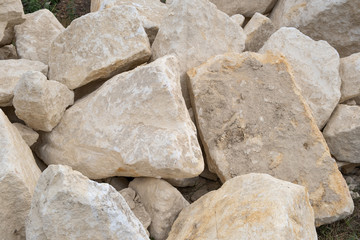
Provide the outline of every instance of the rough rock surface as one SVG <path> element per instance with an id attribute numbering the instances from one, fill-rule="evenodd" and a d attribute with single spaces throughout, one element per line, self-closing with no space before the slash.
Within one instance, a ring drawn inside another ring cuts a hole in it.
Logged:
<path id="1" fill-rule="evenodd" d="M 330 117 L 338 103 L 341 95 L 340 91 L 341 85 L 341 81 L 339 72 L 340 60 L 339 56 L 334 48 L 324 41 L 315 41 L 303 34 L 295 28 L 281 28 L 272 35 L 259 52 L 262 53 L 269 51 L 281 54 L 286 57 L 292 68 L 295 81 L 301 92 L 308 104 L 319 128 L 322 129 Z"/>
<path id="2" fill-rule="evenodd" d="M 93 13 L 87 14 L 75 20 L 56 38 L 52 44 L 49 55 L 49 79 L 53 79 L 65 84 L 68 88 L 73 89 L 84 85 L 92 81 L 102 78 L 109 78 L 119 73 L 135 67 L 145 62 L 150 58 L 151 52 L 148 38 L 140 21 L 138 13 L 134 7 L 126 6 L 120 6 Z"/>
<path id="3" fill-rule="evenodd" d="M 245 50 L 248 51 L 257 52 L 261 48 L 271 35 L 275 32 L 275 28 L 270 19 L 263 15 L 259 13 L 255 13 L 248 23 L 246 25 L 244 29 L 244 31 L 246 35 Z"/>
<path id="4" fill-rule="evenodd" d="M 59 34 L 65 29 L 57 19 L 52 12 L 46 9 L 43 9 L 26 15 L 26 21 L 19 25 L 15 26 L 16 46 L 18 54 L 21 58 L 40 61 L 48 65 L 49 51 L 52 43 Z"/>
<path id="5" fill-rule="evenodd" d="M 25 21 L 23 8 L 21 0 L 2 0 L 0 3 L 0 47 L 11 43 L 13 39 L 14 35 L 13 27 L 18 24 L 20 24 L 24 22 Z"/>
<path id="6" fill-rule="evenodd" d="M 355 163 L 360 163 L 360 106 L 352 106 L 341 104 L 339 104 L 328 123 L 323 132 L 325 138 L 329 147 L 331 154 L 339 161 Z"/>
<path id="7" fill-rule="evenodd" d="M 2 60 L 0 66 L 0 107 L 12 105 L 12 101 L 15 87 L 17 83 L 20 79 L 22 75 L 28 71 L 39 71 L 46 75 L 48 71 L 48 66 L 41 62 L 28 60 L 24 59 L 19 59 L 15 60 Z"/>
<path id="8" fill-rule="evenodd" d="M 317 240 L 317 236 L 314 224 L 314 214 L 311 206 L 309 202 L 308 193 L 304 187 L 274 178 L 266 174 L 257 174 L 253 173 L 234 178 L 226 182 L 220 189 L 207 194 L 183 210 L 175 222 L 169 235 L 168 240 L 186 239 L 190 240 L 201 239 L 225 239 L 229 240 L 266 239 L 289 240 L 287 239 L 301 240 L 305 239 L 312 240 Z"/>
<path id="9" fill-rule="evenodd" d="M 30 147 L 31 146 L 36 142 L 39 137 L 39 134 L 30 128 L 25 125 L 24 125 L 20 123 L 13 123 L 13 124 L 17 129 L 27 145 Z"/>
<path id="10" fill-rule="evenodd" d="M 48 80 L 41 72 L 35 71 L 29 71 L 22 75 L 14 90 L 13 106 L 14 104 L 16 115 L 30 127 L 35 130 L 50 131 L 58 124 L 65 111 L 66 107 L 73 104 L 75 94 L 64 85 L 56 81 Z"/>
<path id="11" fill-rule="evenodd" d="M 184 198 L 179 191 L 164 180 L 160 179 L 148 178 L 137 178 L 130 182 L 129 187 L 135 190 L 140 197 L 142 202 L 150 216 L 152 221 L 149 229 L 150 233 L 150 236 L 158 240 L 162 240 L 166 239 L 173 223 L 181 210 L 189 204 Z"/>
<path id="12" fill-rule="evenodd" d="M 263 55 L 248 52 L 243 54 L 229 54 L 216 56 L 200 66 L 188 72 L 192 90 L 192 99 L 201 138 L 206 152 L 209 169 L 217 174 L 223 182 L 233 177 L 252 172 L 267 173 L 277 178 L 305 186 L 309 192 L 311 203 L 313 207 L 318 225 L 335 221 L 351 214 L 354 206 L 345 182 L 329 152 L 325 140 L 317 127 L 309 109 L 296 86 L 291 74 L 290 67 L 285 58 L 274 56 L 269 54 Z"/>
<path id="13" fill-rule="evenodd" d="M 341 59 L 340 62 L 340 75 L 342 83 L 341 86 L 341 97 L 340 102 L 343 102 L 352 98 L 358 97 L 360 94 L 360 53 L 355 53 L 357 54 L 352 54 L 352 55 Z"/>
<path id="14" fill-rule="evenodd" d="M 18 58 L 16 50 L 14 45 L 7 45 L 1 48 L 0 49 L 0 60 L 16 59 Z"/>
<path id="15" fill-rule="evenodd" d="M 77 171 L 73 171 L 70 167 L 59 165 L 51 165 L 41 174 L 35 190 L 28 219 L 26 223 L 26 236 L 27 240 L 67 239 L 95 239 L 110 239 L 133 240 L 148 239 L 146 232 L 139 220 L 134 215 L 129 208 L 124 199 L 114 188 L 107 184 L 100 184 L 90 180 Z"/>
<path id="16" fill-rule="evenodd" d="M 109 8 L 115 6 L 125 5 L 129 5 L 134 7 L 138 10 L 139 14 L 139 19 L 140 19 L 147 34 L 149 38 L 150 43 L 153 43 L 160 26 L 164 17 L 167 13 L 168 8 L 167 8 L 166 4 L 161 3 L 159 0 L 91 0 L 91 12 L 93 12 Z"/>
<path id="17" fill-rule="evenodd" d="M 235 22 L 241 27 L 243 26 L 245 19 L 246 18 L 242 15 L 240 14 L 236 14 L 232 16 L 231 15 L 231 19 Z"/>
<path id="18" fill-rule="evenodd" d="M 40 171 L 36 164 L 31 151 L 17 130 L 9 121 L 1 109 L 0 110 L 0 193 L 0 239 L 9 240 L 25 240 L 25 220 L 30 210 L 31 200 L 35 187 L 37 181 L 40 175 Z"/>
<path id="19" fill-rule="evenodd" d="M 340 56 L 344 57 L 360 51 L 360 23 L 360 16 L 359 12 L 360 6 L 360 1 L 348 0 L 331 0 L 327 1 L 319 0 L 279 0 L 270 17 L 277 28 L 284 26 L 295 27 L 308 36 L 316 40 L 325 40 L 339 52 Z"/>
<path id="20" fill-rule="evenodd" d="M 261 13 L 266 13 L 270 11 L 273 7 L 277 0 L 240 0 L 242 1 L 236 0 L 238 1 L 230 0 L 210 0 L 210 2 L 214 3 L 217 7 L 220 10 L 226 13 L 231 16 L 235 14 L 241 14 L 245 16 L 246 17 L 252 17 L 256 12 Z"/>
<path id="21" fill-rule="evenodd" d="M 212 4 L 205 0 L 200 0 L 196 1 L 190 0 L 173 0 L 169 6 L 168 14 L 164 19 L 157 36 L 152 46 L 152 60 L 170 54 L 176 54 L 180 60 L 181 80 L 181 84 L 184 98 L 188 108 L 190 108 L 190 101 L 186 81 L 186 71 L 194 67 L 199 65 L 211 57 L 218 54 L 222 54 L 226 52 L 241 52 L 244 50 L 245 36 L 241 27 L 228 16 L 219 10 Z"/>
<path id="22" fill-rule="evenodd" d="M 172 178 L 187 178 L 197 176 L 202 172 L 204 165 L 201 150 L 197 139 L 195 127 L 190 118 L 181 94 L 179 78 L 178 62 L 174 56 L 166 56 L 150 64 L 139 67 L 132 71 L 117 75 L 105 83 L 96 91 L 78 101 L 66 111 L 59 125 L 51 132 L 42 136 L 43 145 L 38 149 L 39 156 L 48 164 L 59 163 L 69 165 L 91 178 L 96 179 L 114 176 L 142 176 Z"/>

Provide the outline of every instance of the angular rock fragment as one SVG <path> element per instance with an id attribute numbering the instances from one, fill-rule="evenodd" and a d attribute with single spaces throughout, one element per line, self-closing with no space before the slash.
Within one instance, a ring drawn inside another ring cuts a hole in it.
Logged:
<path id="1" fill-rule="evenodd" d="M 13 123 L 13 124 L 19 132 L 22 137 L 27 145 L 30 147 L 31 146 L 36 142 L 39 137 L 39 134 L 30 128 L 20 123 Z"/>
<path id="2" fill-rule="evenodd" d="M 40 175 L 40 171 L 36 164 L 31 151 L 17 130 L 9 121 L 1 109 L 0 110 L 0 239 L 13 240 L 25 240 L 25 220 L 30 210 L 31 200 L 35 187 L 37 181 Z"/>
<path id="3" fill-rule="evenodd" d="M 150 236 L 158 240 L 162 240 L 166 239 L 173 223 L 181 210 L 189 204 L 183 197 L 179 191 L 164 180 L 152 178 L 135 178 L 131 183 L 130 181 L 129 187 L 135 190 L 140 197 L 143 204 L 146 210 L 149 214 L 151 218 L 151 224 L 149 229 L 150 233 Z"/>
<path id="4" fill-rule="evenodd" d="M 2 0 L 0 3 L 0 47 L 11 43 L 14 37 L 14 27 L 15 25 L 23 23 L 25 21 L 23 8 L 21 0 Z"/>
<path id="5" fill-rule="evenodd" d="M 359 96 L 360 94 L 360 53 L 355 53 L 357 54 L 352 54 L 352 55 L 341 59 L 340 62 L 340 75 L 342 83 L 341 86 L 341 97 L 340 102 L 344 102 L 345 101 Z"/>
<path id="6" fill-rule="evenodd" d="M 115 176 L 142 176 L 172 178 L 188 178 L 197 176 L 202 172 L 204 165 L 201 151 L 196 134 L 196 129 L 190 118 L 181 94 L 179 78 L 178 62 L 174 56 L 166 56 L 150 64 L 139 67 L 132 71 L 117 75 L 103 84 L 99 89 L 78 101 L 66 111 L 59 125 L 50 133 L 42 135 L 42 144 L 38 150 L 39 156 L 48 164 L 60 163 L 71 166 L 85 175 L 93 179 L 97 179 Z"/>
<path id="7" fill-rule="evenodd" d="M 309 109 L 296 86 L 291 74 L 290 66 L 284 58 L 274 56 L 270 54 L 262 55 L 248 52 L 243 54 L 229 54 L 216 56 L 200 66 L 189 71 L 192 99 L 199 132 L 204 145 L 209 168 L 218 175 L 223 182 L 236 176 L 252 172 L 267 173 L 277 178 L 305 186 L 308 191 L 318 225 L 332 222 L 351 214 L 353 210 L 353 204 L 346 184 L 328 150 L 325 140 L 317 127 Z"/>
<path id="8" fill-rule="evenodd" d="M 207 194 L 189 206 L 182 210 L 171 229 L 168 240 L 186 239 L 190 240 L 201 239 L 214 239 L 241 240 L 254 239 L 301 240 L 305 239 L 312 240 L 316 240 L 317 236 L 314 224 L 314 214 L 305 188 L 301 186 L 274 178 L 266 174 L 257 174 L 253 173 L 234 178 L 226 182 L 220 189 Z"/>
<path id="9" fill-rule="evenodd" d="M 15 87 L 17 83 L 20 79 L 22 75 L 28 71 L 39 71 L 46 75 L 48 71 L 48 66 L 41 62 L 28 60 L 24 59 L 19 59 L 15 60 L 2 60 L 0 66 L 0 107 L 7 106 L 11 106 Z"/>
<path id="10" fill-rule="evenodd" d="M 294 27 L 300 30 L 301 32 L 315 40 L 325 40 L 338 51 L 341 57 L 345 57 L 355 53 L 360 52 L 360 23 L 360 1 L 348 0 L 331 0 L 327 1 L 319 0 L 279 0 L 272 12 L 270 17 L 276 27 L 279 28 L 285 26 Z"/>
<path id="11" fill-rule="evenodd" d="M 35 71 L 27 71 L 21 78 L 17 84 L 14 91 L 13 106 L 14 104 L 16 115 L 30 127 L 35 130 L 50 131 L 58 124 L 65 111 L 66 107 L 73 104 L 75 94 L 64 85 L 56 81 L 48 80 L 41 72 Z"/>
<path id="12" fill-rule="evenodd" d="M 180 62 L 181 80 L 182 91 L 188 108 L 190 108 L 190 101 L 186 83 L 186 71 L 194 67 L 199 65 L 210 57 L 218 54 L 222 54 L 228 52 L 241 52 L 244 50 L 245 36 L 241 27 L 228 16 L 219 10 L 212 4 L 205 0 L 200 0 L 196 1 L 190 0 L 173 0 L 169 6 L 168 14 L 164 19 L 157 36 L 152 46 L 153 55 L 152 60 L 170 54 L 176 54 Z"/>
<path id="13" fill-rule="evenodd" d="M 303 34 L 295 28 L 281 28 L 273 34 L 258 53 L 262 53 L 269 51 L 282 54 L 289 62 L 293 70 L 293 75 L 297 86 L 300 90 L 311 110 L 319 129 L 322 129 L 330 117 L 338 103 L 341 95 L 340 91 L 341 85 L 341 81 L 339 71 L 340 60 L 338 54 L 334 48 L 324 41 L 315 41 Z"/>
<path id="14" fill-rule="evenodd" d="M 246 18 L 242 15 L 240 14 L 236 14 L 232 16 L 231 15 L 231 19 L 235 22 L 241 27 L 243 26 L 245 19 Z"/>
<path id="15" fill-rule="evenodd" d="M 119 73 L 135 67 L 145 62 L 150 58 L 151 52 L 148 38 L 140 21 L 138 13 L 135 7 L 125 6 L 115 7 L 106 10 L 88 14 L 76 19 L 56 38 L 52 44 L 49 55 L 49 79 L 54 79 L 64 84 L 70 89 L 74 89 L 98 79 L 111 77 Z"/>
<path id="16" fill-rule="evenodd" d="M 122 240 L 123 239 L 148 239 L 146 232 L 139 220 L 132 213 L 123 197 L 114 188 L 107 184 L 100 184 L 90 180 L 77 171 L 73 171 L 70 167 L 59 165 L 50 165 L 41 175 L 35 190 L 34 197 L 32 201 L 29 217 L 26 223 L 26 240 L 33 240 L 62 239 L 91 239 L 95 240 L 106 239 Z"/>
<path id="17" fill-rule="evenodd" d="M 360 163 L 360 106 L 351 106 L 347 105 L 339 104 L 328 123 L 323 132 L 325 138 L 329 147 L 331 154 L 339 161 L 354 163 Z"/>
<path id="18" fill-rule="evenodd" d="M 273 7 L 277 1 L 278 0 L 243 0 L 239 1 L 229 0 L 210 0 L 210 2 L 214 3 L 217 7 L 220 10 L 226 13 L 231 16 L 235 14 L 241 14 L 245 16 L 246 17 L 252 17 L 256 12 L 264 14 L 265 13 L 269 12 Z"/>
<path id="19" fill-rule="evenodd" d="M 176 187 L 190 187 L 195 186 L 197 182 L 199 179 L 199 177 L 196 177 L 192 178 L 184 178 L 168 179 L 164 179 L 173 186 Z"/>
<path id="20" fill-rule="evenodd" d="M 52 43 L 57 36 L 65 29 L 57 19 L 52 12 L 46 9 L 43 9 L 26 15 L 26 21 L 19 25 L 15 26 L 16 44 L 17 51 L 20 57 L 24 59 L 36 60 L 48 64 L 49 52 Z"/>
<path id="21" fill-rule="evenodd" d="M 17 53 L 14 45 L 7 45 L 1 48 L 0 49 L 0 60 L 17 59 L 18 59 Z"/>

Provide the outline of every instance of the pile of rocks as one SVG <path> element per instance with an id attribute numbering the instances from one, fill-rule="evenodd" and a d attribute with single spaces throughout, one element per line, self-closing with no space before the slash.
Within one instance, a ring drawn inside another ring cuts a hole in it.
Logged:
<path id="1" fill-rule="evenodd" d="M 3 0 L 0 7 L 0 239 L 172 239 L 317 239 L 315 227 L 342 219 L 352 214 L 354 207 L 352 198 L 359 198 L 360 180 L 360 87 L 360 3 L 352 0 L 331 1 L 289 0 L 234 1 L 226 0 L 167 0 L 166 4 L 158 0 L 92 0 L 90 13 L 75 20 L 65 29 L 50 11 L 44 10 L 24 15 L 21 0 Z"/>

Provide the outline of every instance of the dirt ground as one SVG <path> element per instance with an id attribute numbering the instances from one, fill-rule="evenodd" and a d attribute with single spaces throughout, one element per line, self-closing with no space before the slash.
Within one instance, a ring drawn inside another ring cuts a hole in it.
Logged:
<path id="1" fill-rule="evenodd" d="M 72 20 L 86 14 L 90 12 L 90 10 L 91 0 L 60 0 L 60 1 L 56 6 L 54 11 L 56 16 L 61 23 L 66 27 L 70 24 Z"/>

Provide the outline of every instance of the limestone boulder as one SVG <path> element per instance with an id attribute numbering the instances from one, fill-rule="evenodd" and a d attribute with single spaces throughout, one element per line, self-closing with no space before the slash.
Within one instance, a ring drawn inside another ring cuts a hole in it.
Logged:
<path id="1" fill-rule="evenodd" d="M 352 0 L 331 0 L 327 1 L 319 0 L 279 0 L 272 12 L 270 17 L 276 27 L 279 28 L 284 26 L 297 28 L 303 33 L 315 40 L 325 40 L 338 51 L 341 57 L 345 57 L 355 53 L 360 52 L 360 43 L 358 40 L 360 37 L 360 2 Z"/>
<path id="2" fill-rule="evenodd" d="M 48 71 L 48 66 L 41 62 L 28 60 L 24 59 L 18 59 L 14 60 L 2 60 L 0 66 L 0 106 L 2 107 L 7 106 L 11 106 L 15 87 L 22 75 L 28 71 L 39 71 L 46 75 L 47 75 Z"/>
<path id="3" fill-rule="evenodd" d="M 15 108 L 15 113 L 19 119 L 23 120 L 28 126 L 35 130 L 50 131 L 58 124 L 65 111 L 66 107 L 73 104 L 75 94 L 64 85 L 56 81 L 48 80 L 41 72 L 35 71 L 27 71 L 20 79 L 15 88 L 14 93 L 13 104 Z"/>
<path id="4" fill-rule="evenodd" d="M 243 26 L 245 19 L 246 18 L 242 15 L 240 14 L 236 14 L 232 16 L 231 15 L 231 19 L 235 22 L 241 27 Z"/>
<path id="5" fill-rule="evenodd" d="M 360 95 L 360 51 L 359 53 L 351 54 L 353 55 L 343 58 L 341 58 L 340 63 L 340 75 L 342 83 L 341 86 L 341 97 L 340 102 L 343 102 L 353 98 L 359 97 Z"/>
<path id="6" fill-rule="evenodd" d="M 2 0 L 0 3 L 0 47 L 11 43 L 13 39 L 14 35 L 14 27 L 15 25 L 23 23 L 25 21 L 23 8 L 21 0 Z"/>
<path id="7" fill-rule="evenodd" d="M 291 74 L 291 68 L 285 58 L 268 54 L 262 55 L 248 52 L 243 54 L 226 54 L 213 57 L 200 66 L 189 71 L 192 99 L 199 132 L 206 152 L 209 169 L 217 174 L 223 182 L 237 176 L 253 172 L 262 173 L 267 173 L 277 178 L 304 186 L 309 192 L 311 204 L 314 209 L 317 225 L 329 223 L 345 217 L 351 214 L 353 210 L 353 203 L 344 180 L 329 152 L 327 145 L 312 116 L 309 108 L 299 91 Z"/>
<path id="8" fill-rule="evenodd" d="M 243 0 L 239 1 L 229 0 L 210 0 L 210 2 L 214 3 L 217 7 L 220 10 L 226 13 L 231 16 L 235 14 L 241 14 L 245 16 L 246 17 L 252 17 L 256 12 L 264 14 L 265 13 L 270 12 L 270 11 L 273 7 L 277 1 L 278 0 Z"/>
<path id="9" fill-rule="evenodd" d="M 20 134 L 14 126 L 9 121 L 1 109 L 0 110 L 0 193 L 0 239 L 13 240 L 25 240 L 25 220 L 30 210 L 31 201 L 37 181 L 40 175 L 40 171 L 35 162 L 34 158 L 30 149 L 22 138 Z"/>
<path id="10" fill-rule="evenodd" d="M 181 84 L 184 98 L 188 108 L 190 108 L 190 101 L 186 81 L 186 71 L 198 65 L 215 55 L 227 52 L 241 52 L 244 50 L 245 36 L 241 27 L 228 16 L 219 10 L 207 0 L 173 0 L 169 5 L 168 15 L 164 18 L 157 36 L 152 46 L 152 60 L 170 54 L 176 54 L 180 61 L 181 79 Z"/>
<path id="11" fill-rule="evenodd" d="M 178 63 L 175 56 L 166 56 L 150 64 L 139 67 L 131 71 L 117 75 L 103 84 L 98 90 L 79 100 L 70 108 L 66 111 L 60 123 L 52 132 L 42 135 L 42 143 L 38 148 L 38 155 L 48 164 L 66 164 L 81 172 L 92 179 L 97 179 L 115 176 L 141 176 L 171 178 L 188 178 L 197 176 L 202 172 L 204 165 L 201 150 L 197 138 L 195 126 L 191 120 L 182 97 L 180 88 Z"/>
<path id="12" fill-rule="evenodd" d="M 18 54 L 21 58 L 39 61 L 43 62 L 44 64 L 48 64 L 49 52 L 52 43 L 59 34 L 65 29 L 57 19 L 52 12 L 46 9 L 43 9 L 26 15 L 26 21 L 19 25 L 15 26 L 16 46 Z"/>
<path id="13" fill-rule="evenodd" d="M 267 50 L 285 56 L 292 68 L 295 81 L 302 94 L 310 108 L 320 130 L 323 128 L 340 100 L 340 95 L 341 81 L 339 72 L 340 60 L 339 56 L 336 50 L 324 41 L 315 41 L 301 33 L 300 31 L 294 28 L 281 28 L 272 35 L 259 52 L 264 54 Z"/>
<path id="14" fill-rule="evenodd" d="M 8 45 L 12 43 L 15 35 L 14 28 L 12 27 L 8 28 L 5 28 L 4 32 L 0 34 L 0 46 L 3 46 Z M 4 23 L 6 24 L 0 22 L 0 32 L 1 32 L 2 27 L 1 25 L 6 26 L 7 26 L 7 23 Z"/>
<path id="15" fill-rule="evenodd" d="M 239 240 L 256 239 L 301 240 L 305 239 L 312 240 L 317 240 L 316 230 L 314 224 L 314 214 L 311 206 L 309 202 L 308 193 L 304 187 L 274 178 L 267 174 L 259 174 L 254 173 L 236 177 L 228 181 L 218 190 L 208 193 L 198 200 L 182 210 L 179 216 L 172 227 L 168 240 L 186 239 L 190 240 L 201 239 L 218 239 Z"/>
<path id="16" fill-rule="evenodd" d="M 328 123 L 323 132 L 325 138 L 329 147 L 331 153 L 338 161 L 354 163 L 360 163 L 360 106 L 352 106 L 341 104 L 339 104 Z"/>
<path id="17" fill-rule="evenodd" d="M 92 81 L 103 78 L 109 78 L 119 73 L 135 67 L 145 62 L 150 58 L 151 52 L 148 38 L 140 21 L 138 13 L 134 7 L 128 6 L 122 6 L 120 7 L 114 7 L 106 10 L 88 14 L 74 20 L 53 42 L 50 49 L 49 58 L 49 79 L 56 80 L 64 84 L 70 89 L 74 89 L 84 85 Z"/>
<path id="18" fill-rule="evenodd" d="M 150 236 L 157 240 L 163 240 L 167 239 L 167 237 L 173 223 L 181 210 L 189 204 L 184 198 L 179 191 L 164 180 L 160 179 L 150 178 L 135 178 L 131 183 L 130 181 L 129 187 L 135 190 L 140 197 L 143 204 L 146 210 L 149 214 L 151 218 L 151 224 L 149 229 L 150 233 Z"/>
<path id="19" fill-rule="evenodd" d="M 20 123 L 13 123 L 13 124 L 19 132 L 25 142 L 29 147 L 33 145 L 37 140 L 39 138 L 39 134 L 35 131 L 27 126 Z"/>
<path id="20" fill-rule="evenodd" d="M 35 190 L 28 219 L 26 223 L 26 240 L 33 240 L 62 239 L 77 239 L 81 240 L 90 239 L 98 240 L 103 239 L 120 239 L 133 240 L 148 239 L 145 230 L 140 222 L 131 211 L 123 197 L 114 188 L 107 184 L 100 184 L 90 180 L 77 171 L 73 171 L 70 167 L 59 165 L 50 165 L 41 175 Z"/>
<path id="21" fill-rule="evenodd" d="M 0 60 L 17 59 L 18 59 L 18 58 L 15 46 L 13 45 L 7 45 L 5 46 L 0 48 Z"/>

